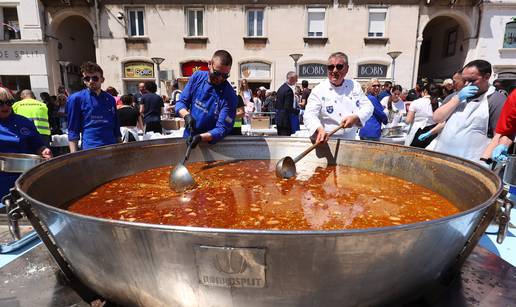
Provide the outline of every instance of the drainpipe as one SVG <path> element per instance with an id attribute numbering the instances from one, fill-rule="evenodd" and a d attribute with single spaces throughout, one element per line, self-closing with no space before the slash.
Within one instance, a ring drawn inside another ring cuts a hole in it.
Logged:
<path id="1" fill-rule="evenodd" d="M 100 33 L 100 17 L 99 0 L 94 0 L 95 19 L 96 33 L 96 44 L 97 58 L 97 62 L 99 61 L 100 57 L 100 52 L 99 41 L 101 36 Z"/>
<path id="2" fill-rule="evenodd" d="M 418 18 L 416 32 L 415 48 L 414 53 L 413 63 L 412 82 L 411 80 L 412 85 L 410 86 L 414 87 L 416 83 L 417 79 L 416 81 L 418 71 L 418 67 L 419 63 L 418 58 L 420 54 L 420 48 L 422 41 L 420 42 L 418 41 L 419 37 L 420 20 L 421 12 L 421 5 L 419 5 L 418 10 Z"/>

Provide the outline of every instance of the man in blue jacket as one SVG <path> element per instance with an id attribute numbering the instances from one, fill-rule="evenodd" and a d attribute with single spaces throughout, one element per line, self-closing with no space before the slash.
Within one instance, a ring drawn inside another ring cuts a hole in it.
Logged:
<path id="1" fill-rule="evenodd" d="M 185 129 L 184 136 L 193 149 L 200 141 L 215 143 L 223 138 L 231 132 L 235 118 L 237 102 L 237 97 L 233 88 L 227 80 L 232 66 L 232 57 L 226 50 L 219 50 L 214 53 L 212 59 L 208 62 L 209 71 L 197 71 L 192 75 L 182 93 L 180 98 L 175 107 L 176 113 L 185 119 Z"/>
<path id="2" fill-rule="evenodd" d="M 360 129 L 359 134 L 360 139 L 363 140 L 379 141 L 381 136 L 382 123 L 387 125 L 388 119 L 387 115 L 383 111 L 384 108 L 377 98 L 380 91 L 380 82 L 376 79 L 372 79 L 368 84 L 367 92 L 367 96 L 369 100 L 370 100 L 374 107 L 373 115 L 367 121 L 362 129 Z"/>
<path id="3" fill-rule="evenodd" d="M 68 136 L 70 152 L 74 152 L 78 150 L 78 142 L 82 135 L 82 149 L 88 149 L 106 145 L 114 144 L 121 141 L 121 136 L 120 129 L 116 112 L 116 105 L 114 97 L 102 90 L 101 86 L 104 81 L 103 72 L 100 66 L 92 62 L 86 62 L 81 66 L 81 70 L 86 88 L 70 96 L 67 101 L 66 108 L 68 120 Z"/>

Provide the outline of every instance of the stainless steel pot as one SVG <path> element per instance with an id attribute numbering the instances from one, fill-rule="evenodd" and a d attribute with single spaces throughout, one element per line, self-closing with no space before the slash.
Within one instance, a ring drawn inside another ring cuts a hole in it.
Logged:
<path id="1" fill-rule="evenodd" d="M 105 182 L 151 168 L 178 162 L 186 149 L 184 141 L 167 139 L 111 146 L 60 157 L 29 170 L 15 184 L 19 193 L 45 225 L 76 276 L 85 284 L 108 299 L 129 306 L 366 306 L 382 304 L 419 295 L 426 289 L 442 280 L 451 269 L 459 267 L 487 226 L 497 197 L 501 191 L 501 183 L 495 174 L 475 164 L 458 158 L 414 148 L 370 142 L 333 140 L 308 155 L 304 161 L 323 165 L 336 163 L 376 171 L 403 178 L 422 185 L 442 194 L 464 211 L 459 214 L 423 223 L 373 229 L 332 231 L 258 231 L 166 226 L 107 220 L 75 214 L 65 210 L 68 203 Z M 214 146 L 202 146 L 191 155 L 190 161 L 246 159 L 276 159 L 298 153 L 310 145 L 308 140 L 289 138 L 247 138 L 227 138 Z"/>
<path id="2" fill-rule="evenodd" d="M 43 159 L 38 155 L 29 154 L 7 153 L 0 153 L 0 171 L 7 172 L 18 173 L 22 173 L 31 168 L 39 164 Z"/>
<path id="3" fill-rule="evenodd" d="M 383 128 L 381 132 L 382 137 L 389 138 L 402 137 L 403 135 L 404 137 L 403 126 L 399 125 L 400 126 L 389 127 Z"/>

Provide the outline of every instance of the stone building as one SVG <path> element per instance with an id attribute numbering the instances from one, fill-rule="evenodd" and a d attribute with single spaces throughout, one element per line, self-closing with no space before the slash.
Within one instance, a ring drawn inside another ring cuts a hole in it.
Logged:
<path id="1" fill-rule="evenodd" d="M 405 87 L 412 87 L 419 77 L 429 77 L 437 80 L 449 77 L 467 61 L 481 57 L 493 63 L 497 77 L 511 78 L 515 70 L 516 48 L 510 43 L 504 43 L 504 36 L 514 30 L 511 17 L 516 16 L 516 1 L 428 0 L 412 0 L 372 1 L 368 0 L 302 1 L 267 0 L 259 3 L 253 0 L 220 1 L 142 0 L 40 0 L 44 8 L 41 28 L 45 31 L 49 71 L 49 85 L 51 92 L 66 79 L 71 90 L 81 87 L 79 72 L 80 63 L 86 60 L 95 60 L 105 69 L 106 85 L 112 85 L 121 92 L 134 92 L 137 82 L 155 79 L 159 76 L 162 93 L 169 92 L 171 82 L 177 79 L 183 86 L 194 70 L 206 68 L 211 55 L 216 49 L 227 49 L 235 57 L 230 80 L 236 87 L 240 79 L 247 78 L 253 87 L 263 86 L 276 89 L 283 83 L 287 72 L 296 69 L 292 55 L 298 55 L 297 68 L 301 78 L 315 84 L 325 78 L 326 70 L 324 63 L 331 52 L 343 51 L 349 55 L 350 65 L 348 76 L 362 82 L 374 77 L 384 80 L 392 80 Z M 152 58 L 162 58 L 159 75 Z M 399 55 L 393 60 L 390 55 Z"/>

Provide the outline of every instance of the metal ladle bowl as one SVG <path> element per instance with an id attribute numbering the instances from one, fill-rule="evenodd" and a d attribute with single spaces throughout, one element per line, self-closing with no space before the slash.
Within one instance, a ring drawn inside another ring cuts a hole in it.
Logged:
<path id="1" fill-rule="evenodd" d="M 287 179 L 295 176 L 297 171 L 295 164 L 304 157 L 322 142 L 316 142 L 307 149 L 300 154 L 294 158 L 292 158 L 289 156 L 283 158 L 278 161 L 276 165 L 276 176 L 280 178 L 285 178 Z M 343 127 L 342 125 L 329 132 L 328 137 L 331 136 Z"/>

